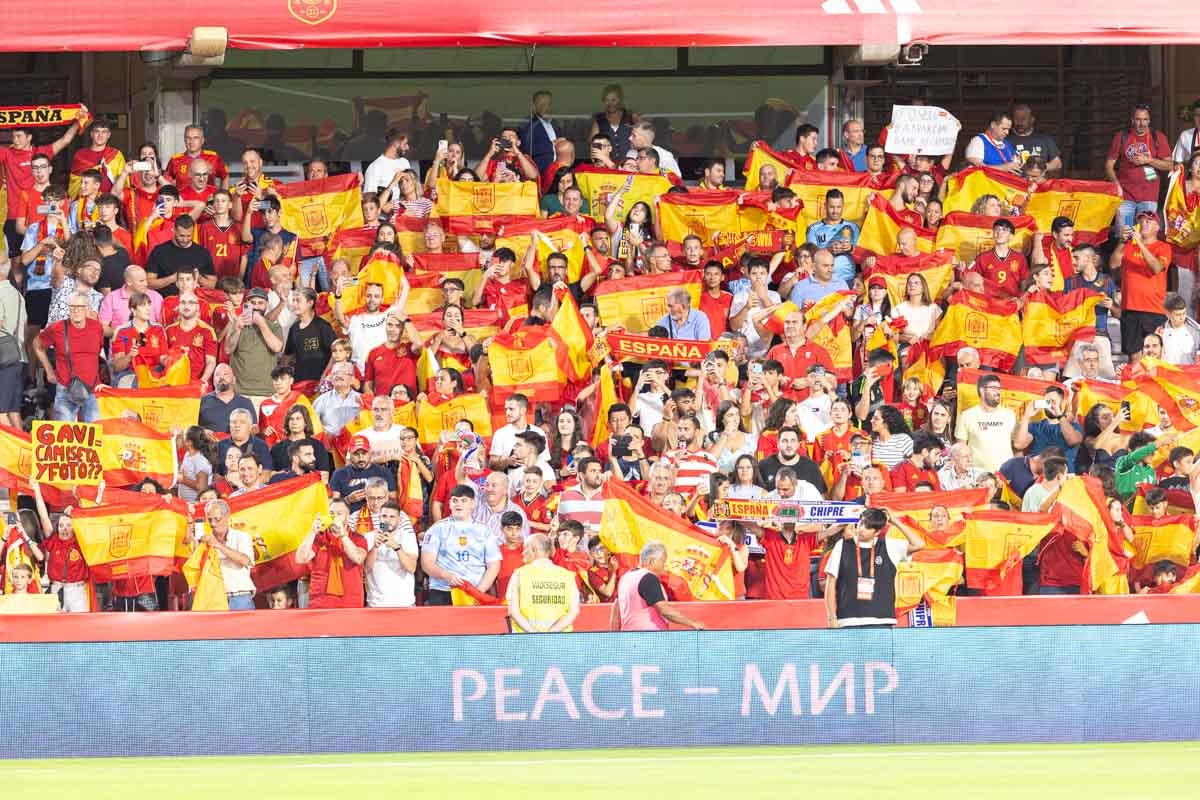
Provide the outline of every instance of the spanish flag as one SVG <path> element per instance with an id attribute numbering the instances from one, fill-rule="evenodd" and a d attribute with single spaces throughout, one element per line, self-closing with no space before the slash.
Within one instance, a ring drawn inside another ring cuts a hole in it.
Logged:
<path id="1" fill-rule="evenodd" d="M 464 331 L 481 342 L 488 337 L 496 335 L 501 329 L 499 312 L 489 309 L 472 309 L 464 311 Z M 423 340 L 427 340 L 437 332 L 445 330 L 441 311 L 426 313 L 414 313 L 409 318 L 420 334 Z M 410 294 L 410 298 L 419 291 L 415 288 Z M 413 306 L 410 300 L 409 307 Z"/>
<path id="2" fill-rule="evenodd" d="M 10 526 L 3 540 L 0 540 L 0 551 L 3 555 L 3 560 L 0 564 L 0 587 L 5 595 L 13 595 L 13 587 L 11 577 L 12 570 L 19 565 L 27 565 L 32 571 L 32 577 L 26 591 L 29 594 L 41 594 L 41 571 L 38 564 L 32 557 L 25 544 L 25 535 L 23 530 L 17 526 Z"/>
<path id="3" fill-rule="evenodd" d="M 551 323 L 551 327 L 565 351 L 567 369 L 563 370 L 569 380 L 578 382 L 590 379 L 593 366 L 592 353 L 595 341 L 591 328 L 583 318 L 571 292 L 564 290 L 559 293 L 559 307 Z"/>
<path id="4" fill-rule="evenodd" d="M 363 263 L 375 241 L 377 229 L 360 226 L 356 228 L 340 230 L 335 233 L 329 243 L 327 249 L 330 254 L 328 260 L 331 265 L 336 260 L 346 260 L 352 276 L 358 273 Z M 407 249 L 403 252 L 412 252 Z"/>
<path id="5" fill-rule="evenodd" d="M 1133 553 L 1111 516 L 1099 479 L 1091 476 L 1077 476 L 1068 479 L 1060 490 L 1054 510 L 1059 516 L 1061 525 L 1079 540 L 1090 545 L 1081 581 L 1081 593 L 1086 594 L 1129 594 L 1127 572 Z"/>
<path id="6" fill-rule="evenodd" d="M 586 215 L 569 216 L 560 215 L 547 219 L 519 220 L 503 225 L 495 242 L 495 248 L 507 247 L 513 250 L 519 262 L 526 251 L 535 241 L 535 233 L 540 234 L 537 238 L 537 253 L 541 274 L 546 277 L 546 257 L 555 252 L 564 254 L 568 261 L 568 279 L 571 283 L 580 279 L 584 269 L 584 243 L 580 238 L 587 236 L 597 223 Z"/>
<path id="7" fill-rule="evenodd" d="M 419 404 L 417 415 L 418 429 L 421 444 L 430 446 L 437 445 L 441 431 L 453 430 L 455 424 L 464 418 L 471 422 L 477 435 L 483 438 L 489 438 L 492 434 L 491 417 L 486 396 L 478 393 L 464 393 L 438 404 L 428 400 Z"/>
<path id="8" fill-rule="evenodd" d="M 607 364 L 599 370 L 599 385 L 596 417 L 591 440 L 593 448 L 598 448 L 607 441 L 610 435 L 607 418 L 609 409 L 619 401 L 612 369 Z"/>
<path id="9" fill-rule="evenodd" d="M 454 278 L 463 281 L 466 298 L 470 298 L 483 278 L 478 253 L 413 253 L 412 257 L 413 269 L 413 278 L 431 274 L 441 280 Z"/>
<path id="10" fill-rule="evenodd" d="M 738 193 L 739 226 L 736 231 L 719 231 L 712 243 L 718 252 L 742 243 L 750 251 L 765 255 L 779 252 L 783 243 L 783 234 L 791 232 L 797 241 L 803 239 L 807 229 L 807 223 L 803 214 L 803 202 L 798 200 L 797 207 L 769 209 L 772 193 L 764 191 Z M 712 258 L 718 257 L 715 251 Z"/>
<path id="11" fill-rule="evenodd" d="M 331 449 L 344 458 L 348 449 L 353 436 L 373 425 L 373 419 L 370 408 L 374 396 L 368 395 L 362 395 L 360 401 L 362 405 L 362 409 L 358 415 L 344 426 L 339 434 L 330 443 Z M 416 402 L 408 402 L 394 407 L 393 414 L 393 424 L 417 430 Z M 419 380 L 419 386 L 423 389 L 427 383 Z"/>
<path id="12" fill-rule="evenodd" d="M 681 242 L 688 235 L 697 235 L 706 247 L 712 245 L 716 234 L 723 231 L 740 231 L 738 196 L 739 192 L 731 190 L 697 190 L 685 193 L 665 194 L 659 198 L 660 225 L 663 237 L 666 241 Z"/>
<path id="13" fill-rule="evenodd" d="M 1016 301 L 993 298 L 965 290 L 961 290 L 950 297 L 947 311 L 939 323 L 931 340 L 931 349 L 940 358 L 954 358 L 962 347 L 971 346 L 979 351 L 982 364 L 1003 371 L 1010 371 L 1023 344 Z"/>
<path id="14" fill-rule="evenodd" d="M 0 424 L 0 487 L 28 497 L 33 493 L 28 478 L 32 474 L 33 452 L 30 433 Z M 43 497 L 48 505 L 53 508 L 62 508 L 76 502 L 70 487 L 65 488 L 51 484 L 42 484 Z M 79 492 L 95 487 L 78 487 Z"/>
<path id="15" fill-rule="evenodd" d="M 980 510 L 966 515 L 963 537 L 967 583 L 972 588 L 981 590 L 985 596 L 1018 596 L 1022 594 L 1022 559 L 1036 549 L 1038 545 L 1058 524 L 1057 515 L 1016 511 Z"/>
<path id="16" fill-rule="evenodd" d="M 1192 563 L 1197 541 L 1194 516 L 1190 514 L 1180 514 L 1156 519 L 1148 515 L 1136 515 L 1132 517 L 1134 533 L 1134 546 L 1133 566 L 1139 570 L 1163 560 L 1167 560 L 1184 567 Z"/>
<path id="17" fill-rule="evenodd" d="M 853 343 L 849 324 L 844 313 L 835 314 L 829 322 L 817 330 L 810 338 L 812 343 L 825 349 L 828 353 L 834 368 L 834 373 L 840 383 L 849 382 L 853 377 Z M 831 313 L 847 300 L 847 294 L 841 291 L 832 293 L 811 306 L 804 313 L 806 328 L 819 321 Z"/>
<path id="18" fill-rule="evenodd" d="M 139 389 L 153 389 L 162 387 L 183 386 L 191 383 L 191 364 L 188 352 L 172 350 L 168 355 L 168 363 L 158 371 L 140 364 L 134 366 L 134 370 L 137 380 Z"/>
<path id="19" fill-rule="evenodd" d="M 933 392 L 938 391 L 945 379 L 946 373 L 945 367 L 940 358 L 935 357 L 931 352 L 928 340 L 922 340 L 910 345 L 908 350 L 902 376 L 904 381 L 914 377 Z"/>
<path id="20" fill-rule="evenodd" d="M 281 203 L 281 223 L 283 228 L 299 236 L 301 257 L 323 255 L 330 238 L 337 232 L 346 228 L 361 228 L 364 224 L 361 208 L 362 195 L 360 173 L 351 172 L 346 174 L 314 180 L 274 184 L 274 190 Z"/>
<path id="21" fill-rule="evenodd" d="M 954 279 L 955 262 L 954 253 L 948 250 L 937 250 L 933 252 L 911 257 L 893 254 L 877 258 L 875 265 L 864 275 L 867 281 L 875 277 L 880 277 L 886 282 L 889 298 L 893 306 L 904 301 L 907 281 L 912 274 L 919 274 L 924 278 L 929 288 L 930 296 L 935 302 L 942 294 Z"/>
<path id="22" fill-rule="evenodd" d="M 988 194 L 998 196 L 1005 214 L 1014 208 L 1022 208 L 1027 201 L 1030 185 L 1029 181 L 1007 172 L 990 167 L 981 166 L 967 168 L 949 176 L 946 181 L 946 193 L 943 205 L 944 213 L 959 212 L 971 213 L 976 200 Z"/>
<path id="23" fill-rule="evenodd" d="M 1104 243 L 1107 238 L 1110 225 L 1121 202 L 1117 187 L 1108 181 L 1091 181 L 1064 179 L 1047 180 L 1037 186 L 1023 209 L 1023 213 L 1035 219 L 1039 231 L 1050 233 L 1054 218 L 1062 216 L 1071 219 L 1074 224 L 1073 245 Z"/>
<path id="24" fill-rule="evenodd" d="M 266 590 L 306 575 L 309 566 L 295 564 L 294 551 L 312 529 L 316 517 L 329 521 L 328 493 L 318 472 L 271 484 L 255 491 L 229 498 L 231 527 L 245 531 L 255 540 L 255 564 L 250 574 L 257 588 Z"/>
<path id="25" fill-rule="evenodd" d="M 874 184 L 870 175 L 856 172 L 833 172 L 821 170 L 798 170 L 792 172 L 786 184 L 802 200 L 804 221 L 808 226 L 825 218 L 825 199 L 828 192 L 834 189 L 841 191 L 844 197 L 842 217 L 862 226 L 873 196 L 887 202 L 892 196 L 895 177 L 891 177 L 883 189 Z"/>
<path id="26" fill-rule="evenodd" d="M 602 489 L 603 509 L 600 524 L 600 536 L 611 552 L 624 557 L 625 561 L 636 560 L 644 544 L 653 540 L 663 543 L 667 550 L 667 573 L 683 581 L 696 600 L 734 600 L 732 564 L 729 551 L 713 538 L 693 528 L 686 519 L 667 513 L 643 497 L 622 481 L 608 481 Z"/>
<path id="27" fill-rule="evenodd" d="M 1053 386 L 1065 390 L 1062 384 L 1054 381 L 1030 378 L 1014 374 L 985 372 L 971 369 L 960 369 L 957 374 L 957 407 L 959 415 L 979 404 L 977 385 L 978 380 L 985 375 L 999 377 L 1001 393 L 1000 405 L 1011 410 L 1019 420 L 1027 404 L 1043 399 L 1044 392 Z M 1032 419 L 1038 420 L 1044 419 L 1044 414 L 1040 412 Z"/>
<path id="28" fill-rule="evenodd" d="M 1122 402 L 1130 402 L 1131 420 L 1120 429 L 1127 432 L 1136 432 L 1159 424 L 1158 404 L 1143 392 L 1133 387 L 1134 383 L 1129 381 L 1127 385 L 1097 381 L 1079 380 L 1074 385 L 1078 415 L 1081 421 L 1093 406 L 1101 404 L 1109 408 L 1114 414 L 1118 412 Z"/>
<path id="29" fill-rule="evenodd" d="M 1166 489 L 1167 511 L 1167 516 L 1184 515 L 1194 515 L 1195 507 L 1190 491 L 1183 489 Z M 1150 510 L 1145 501 L 1145 493 L 1156 486 L 1149 484 L 1139 484 L 1135 493 L 1132 510 L 1133 518 L 1150 515 Z M 1177 446 L 1188 446 L 1180 441 Z M 1171 444 L 1176 447 L 1176 442 Z"/>
<path id="30" fill-rule="evenodd" d="M 949 491 L 927 492 L 879 492 L 869 496 L 867 506 L 874 508 L 882 508 L 894 517 L 907 516 L 919 525 L 928 528 L 930 521 L 930 511 L 937 506 L 942 506 L 947 510 L 951 523 L 961 520 L 967 512 L 987 507 L 989 499 L 989 490 L 985 487 Z M 942 542 L 943 546 L 951 546 L 951 542 Z"/>
<path id="31" fill-rule="evenodd" d="M 782 336 L 784 321 L 788 315 L 802 310 L 796 304 L 789 300 L 785 300 L 776 307 L 775 309 L 762 323 L 763 327 L 778 336 Z M 840 291 L 829 296 L 834 296 L 843 295 Z"/>
<path id="32" fill-rule="evenodd" d="M 1137 387 L 1165 410 L 1176 428 L 1184 432 L 1200 425 L 1200 380 L 1179 367 L 1156 359 L 1144 358 L 1138 362 Z"/>
<path id="33" fill-rule="evenodd" d="M 1051 364 L 1060 365 L 1068 358 L 1076 342 L 1093 340 L 1095 336 L 1095 309 L 1104 296 L 1083 287 L 1064 293 L 1039 290 L 1027 295 L 1022 322 L 1022 335 L 1024 342 L 1026 360 L 1033 364 Z"/>
<path id="34" fill-rule="evenodd" d="M 567 379 L 567 371 L 573 369 L 568 362 L 567 355 L 557 336 L 549 326 L 524 326 L 513 331 L 500 333 L 493 340 L 487 352 L 493 380 L 493 401 L 497 403 L 517 392 L 522 393 L 532 401 L 554 403 L 561 398 Z"/>
<path id="35" fill-rule="evenodd" d="M 963 574 L 963 557 L 957 550 L 944 548 L 925 548 L 897 566 L 895 581 L 896 611 L 898 616 L 916 608 L 922 600 L 927 602 L 932 612 L 935 626 L 953 626 L 956 622 L 956 600 L 948 593 L 961 582 Z"/>
<path id="36" fill-rule="evenodd" d="M 196 547 L 182 566 L 182 573 L 193 593 L 191 611 L 225 611 L 229 610 L 226 588 L 220 565 L 219 554 L 214 546 L 206 541 Z"/>
<path id="37" fill-rule="evenodd" d="M 701 270 L 692 270 L 665 274 L 645 275 L 601 282 L 595 290 L 595 300 L 600 318 L 606 327 L 621 325 L 631 333 L 644 333 L 667 314 L 667 295 L 673 288 L 685 288 L 691 297 L 691 308 L 698 309 L 701 289 Z"/>
<path id="38" fill-rule="evenodd" d="M 870 202 L 854 253 L 855 260 L 861 260 L 870 255 L 881 257 L 891 255 L 897 252 L 897 238 L 901 230 L 906 227 L 913 228 L 917 236 L 917 249 L 923 253 L 932 253 L 936 248 L 936 232 L 923 227 L 914 227 L 900 217 L 888 201 L 877 194 Z"/>
<path id="39" fill-rule="evenodd" d="M 433 213 L 446 225 L 447 232 L 462 235 L 477 235 L 481 233 L 496 233 L 504 224 L 524 218 L 536 218 L 539 214 L 539 198 L 537 181 L 498 183 L 467 181 L 453 181 L 443 178 L 437 181 L 437 202 Z"/>
<path id="40" fill-rule="evenodd" d="M 607 207 L 613 196 L 632 178 L 632 184 L 623 196 L 623 207 L 617 214 L 621 221 L 637 202 L 645 202 L 653 209 L 659 197 L 665 196 L 672 184 L 667 178 L 660 175 L 638 174 L 580 164 L 575 169 L 576 182 L 588 204 L 592 218 L 598 221 L 604 221 Z"/>
<path id="41" fill-rule="evenodd" d="M 1188 201 L 1186 187 L 1187 176 L 1183 175 L 1183 167 L 1178 167 L 1172 171 L 1164 204 L 1165 238 L 1172 246 L 1185 251 L 1195 249 L 1200 243 L 1200 203 L 1193 207 Z"/>
<path id="42" fill-rule="evenodd" d="M 273 397 L 266 400 L 260 405 L 260 414 L 258 422 L 260 434 L 268 446 L 272 447 L 286 437 L 286 418 L 293 408 L 300 407 L 306 411 L 312 424 L 314 438 L 324 440 L 324 428 L 308 397 L 300 389 L 293 388 L 282 401 L 275 403 Z M 265 434 L 267 427 L 275 430 L 272 435 Z M 270 408 L 270 413 L 264 413 L 263 408 Z"/>
<path id="43" fill-rule="evenodd" d="M 954 212 L 946 215 L 937 231 L 936 248 L 953 251 L 957 260 L 970 265 L 978 255 L 995 247 L 992 227 L 999 217 Z M 1037 228 L 1032 217 L 1025 216 L 1005 217 L 1016 229 L 1010 244 L 1012 250 L 1028 254 Z"/>
<path id="44" fill-rule="evenodd" d="M 177 477 L 178 463 L 174 436 L 169 433 L 162 433 L 141 422 L 128 418 L 102 419 L 99 423 L 103 437 L 101 458 L 106 486 L 115 487 L 130 486 L 148 477 L 168 488 L 174 485 Z"/>
<path id="45" fill-rule="evenodd" d="M 114 503 L 91 508 L 77 508 L 72 515 L 73 526 L 85 560 L 95 581 L 100 583 L 133 577 L 167 575 L 179 570 L 190 554 L 185 538 L 189 521 L 186 504 L 174 498 L 144 494 L 145 499 L 137 503 Z"/>
<path id="46" fill-rule="evenodd" d="M 372 254 L 369 261 L 358 274 L 358 283 L 344 289 L 342 302 L 343 314 L 349 316 L 366 311 L 366 294 L 368 286 L 372 284 L 380 285 L 383 290 L 382 310 L 388 309 L 396 300 L 402 292 L 406 279 L 401 263 L 394 253 L 386 250 L 379 250 Z"/>
<path id="47" fill-rule="evenodd" d="M 151 389 L 120 389 L 104 386 L 98 387 L 96 393 L 101 418 L 135 417 L 152 429 L 162 433 L 171 433 L 174 428 L 185 428 L 197 424 L 201 394 L 199 382 L 184 386 L 162 387 Z"/>
<path id="48" fill-rule="evenodd" d="M 1200 566 L 1193 566 L 1187 570 L 1176 584 L 1169 591 L 1170 594 L 1191 594 L 1200 593 Z"/>
<path id="49" fill-rule="evenodd" d="M 765 141 L 758 140 L 753 143 L 743 169 L 745 177 L 745 187 L 748 192 L 760 189 L 759 175 L 762 165 L 769 164 L 774 167 L 778 183 L 781 187 L 788 185 L 790 176 L 795 172 L 807 171 L 812 169 L 810 164 L 801 160 L 795 153 L 778 151 L 771 148 Z"/>
<path id="50" fill-rule="evenodd" d="M 421 274 L 414 274 L 406 278 L 409 285 L 409 292 L 405 305 L 405 312 L 412 316 L 424 316 L 435 315 L 440 318 L 440 311 L 445 303 L 445 296 L 442 288 L 443 276 L 429 272 Z"/>

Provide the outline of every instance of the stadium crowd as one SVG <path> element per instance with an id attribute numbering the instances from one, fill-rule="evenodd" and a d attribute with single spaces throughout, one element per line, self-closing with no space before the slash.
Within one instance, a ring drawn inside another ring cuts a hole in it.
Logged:
<path id="1" fill-rule="evenodd" d="M 693 623 L 668 603 L 698 597 L 689 555 L 671 546 L 617 547 L 608 506 L 619 483 L 641 499 L 621 500 L 652 528 L 676 530 L 724 550 L 733 575 L 727 599 L 826 598 L 832 624 L 886 623 L 896 602 L 891 580 L 921 549 L 937 549 L 960 566 L 948 594 L 996 594 L 1012 563 L 973 571 L 969 545 L 945 534 L 985 511 L 1052 515 L 1069 480 L 1087 475 L 1104 499 L 1096 505 L 1122 542 L 1113 549 L 1124 592 L 1166 592 L 1190 579 L 1196 560 L 1197 424 L 1189 392 L 1198 342 L 1191 292 L 1196 246 L 1163 209 L 1177 186 L 1186 218 L 1200 203 L 1200 115 L 1173 150 L 1142 105 L 1112 141 L 1103 181 L 1065 180 L 1059 151 L 1026 104 L 996 112 L 986 130 L 968 135 L 963 159 L 888 153 L 887 134 L 850 119 L 824 149 L 816 126 L 799 124 L 791 151 L 755 144 L 741 186 L 716 158 L 688 176 L 648 124 L 619 104 L 597 113 L 585 157 L 556 132 L 549 93 L 535 94 L 529 124 L 503 128 L 474 164 L 451 139 L 419 175 L 403 129 L 388 130 L 360 180 L 347 184 L 354 223 L 313 244 L 292 190 L 264 175 L 262 153 L 247 147 L 235 176 L 195 125 L 169 158 L 149 143 L 126 155 L 111 146 L 108 122 L 95 118 L 35 147 L 36 129 L 11 128 L 12 145 L 0 150 L 7 194 L 7 259 L 0 261 L 0 410 L 9 432 L 28 431 L 34 419 L 101 421 L 106 398 L 190 387 L 199 399 L 196 416 L 166 420 L 179 454 L 173 482 L 147 478 L 102 486 L 97 497 L 51 495 L 0 452 L 4 481 L 21 495 L 22 516 L 4 541 L 4 592 L 56 592 L 67 611 L 188 609 L 192 589 L 176 565 L 91 586 L 92 551 L 75 538 L 71 513 L 132 492 L 173 496 L 190 507 L 185 547 L 210 547 L 229 609 L 437 605 L 509 601 L 515 628 L 568 629 L 580 603 L 613 602 L 615 627 Z M 1025 553 L 1015 593 L 1101 592 L 1091 568 L 1094 540 L 1056 523 Z M 236 511 L 317 475 L 330 500 L 288 553 L 266 552 L 267 534 L 238 528 Z M 870 505 L 860 525 L 786 522 L 789 501 Z M 1134 546 L 1159 519 L 1186 531 L 1185 546 Z M 284 554 L 296 571 L 288 582 L 264 584 L 258 566 Z M 328 163 L 306 161 L 303 193 L 333 184 Z M 1034 200 L 1053 190 L 1069 198 L 1049 213 L 1034 212 Z M 755 518 L 732 513 L 730 501 L 761 501 Z M 78 137 L 67 176 L 56 167 Z"/>

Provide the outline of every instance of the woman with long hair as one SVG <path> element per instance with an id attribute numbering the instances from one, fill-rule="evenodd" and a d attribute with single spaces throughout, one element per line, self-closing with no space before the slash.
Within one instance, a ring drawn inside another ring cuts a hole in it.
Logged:
<path id="1" fill-rule="evenodd" d="M 929 408 L 928 416 L 922 428 L 925 432 L 940 438 L 949 445 L 953 444 L 954 439 L 953 430 L 954 417 L 951 405 L 943 399 L 936 398 L 931 401 Z"/>
<path id="2" fill-rule="evenodd" d="M 1003 206 L 1001 200 L 997 195 L 988 193 L 980 196 L 973 204 L 970 211 L 971 214 L 995 217 L 1003 215 Z"/>
<path id="3" fill-rule="evenodd" d="M 922 274 L 914 273 L 907 277 L 905 289 L 905 299 L 892 309 L 892 318 L 903 318 L 906 324 L 899 334 L 901 344 L 908 345 L 931 338 L 941 316 L 941 309 L 932 300 L 927 282 Z"/>
<path id="4" fill-rule="evenodd" d="M 475 337 L 465 329 L 465 312 L 460 305 L 447 305 L 442 310 L 442 328 L 432 335 L 425 344 L 432 352 L 439 364 L 453 368 L 470 377 L 464 379 L 469 388 L 473 385 L 472 360 L 470 354 L 471 350 L 477 343 Z"/>
<path id="5" fill-rule="evenodd" d="M 573 463 L 573 452 L 575 447 L 582 442 L 586 444 L 579 415 L 573 407 L 565 406 L 554 418 L 549 437 L 549 452 L 551 465 L 561 476 L 566 469 L 572 475 L 576 474 Z M 572 462 L 568 467 L 568 461 Z"/>
<path id="6" fill-rule="evenodd" d="M 926 203 L 925 210 L 923 216 L 923 225 L 928 229 L 936 231 L 941 225 L 944 215 L 944 209 L 943 202 L 936 198 L 931 198 Z"/>
<path id="7" fill-rule="evenodd" d="M 177 485 L 178 496 L 184 501 L 195 502 L 199 494 L 211 485 L 213 472 L 214 451 L 203 428 L 193 425 L 188 428 L 182 436 L 185 453 L 180 463 Z"/>
<path id="8" fill-rule="evenodd" d="M 542 197 L 540 205 L 542 211 L 548 217 L 557 214 L 564 213 L 564 193 L 571 188 L 579 188 L 574 169 L 569 166 L 559 167 L 550 184 L 553 190 L 548 192 Z M 585 214 L 590 213 L 588 201 L 585 197 L 580 211 Z"/>
<path id="9" fill-rule="evenodd" d="M 716 438 L 708 448 L 709 453 L 716 458 L 718 470 L 727 471 L 731 469 L 737 459 L 741 456 L 754 453 L 757 443 L 757 437 L 747 432 L 739 405 L 733 401 L 725 400 L 720 403 L 717 409 L 715 431 Z"/>
<path id="10" fill-rule="evenodd" d="M 728 496 L 735 499 L 757 499 L 763 497 L 767 494 L 758 465 L 758 461 L 751 455 L 746 454 L 738 457 L 735 462 L 731 474 L 731 483 Z"/>
<path id="11" fill-rule="evenodd" d="M 899 411 L 892 406 L 882 405 L 876 409 L 869 419 L 870 427 L 873 438 L 872 454 L 874 461 L 885 466 L 890 470 L 913 453 L 913 444 L 908 427 Z"/>
<path id="12" fill-rule="evenodd" d="M 799 430 L 799 405 L 793 400 L 781 397 L 772 403 L 767 412 L 762 431 L 758 435 L 756 454 L 760 460 L 767 458 L 778 452 L 778 433 L 785 427 L 793 427 Z"/>
<path id="13" fill-rule="evenodd" d="M 654 240 L 654 226 L 652 209 L 645 201 L 637 201 L 626 211 L 623 221 L 618 220 L 618 214 L 624 207 L 624 195 L 631 184 L 627 182 L 614 192 L 605 212 L 605 222 L 612 241 L 610 253 L 613 258 L 623 261 L 635 272 L 641 272 L 644 265 L 646 247 Z"/>
<path id="14" fill-rule="evenodd" d="M 1088 410 L 1083 421 L 1083 441 L 1077 451 L 1075 461 L 1075 474 L 1085 474 L 1094 466 L 1114 467 L 1115 462 L 1115 454 L 1126 447 L 1129 437 L 1121 432 L 1119 427 L 1130 419 L 1123 407 L 1115 414 L 1107 406 L 1097 403 Z"/>
<path id="15" fill-rule="evenodd" d="M 272 465 L 275 471 L 288 471 L 291 467 L 291 459 L 288 452 L 290 446 L 294 441 L 312 445 L 314 452 L 316 469 L 321 473 L 323 480 L 327 482 L 332 469 L 332 463 L 328 452 L 323 443 L 314 437 L 314 428 L 309 410 L 303 405 L 294 405 L 286 414 L 284 421 L 284 437 L 271 448 Z"/>
<path id="16" fill-rule="evenodd" d="M 876 329 L 892 316 L 892 308 L 886 280 L 882 276 L 874 275 L 867 280 L 866 300 L 857 305 L 852 318 L 851 333 L 854 350 L 860 371 L 867 367 L 867 349 L 865 345 L 869 342 Z"/>
<path id="17" fill-rule="evenodd" d="M 466 160 L 462 144 L 458 142 L 449 142 L 445 150 L 439 150 L 435 154 L 432 166 L 426 173 L 425 180 L 425 188 L 432 196 L 436 197 L 436 184 L 439 179 L 458 179 L 454 177 L 466 166 Z"/>
<path id="18" fill-rule="evenodd" d="M 401 172 L 392 196 L 392 204 L 398 209 L 392 213 L 419 219 L 428 218 L 433 210 L 433 202 L 422 195 L 420 183 L 415 172 L 410 169 Z"/>

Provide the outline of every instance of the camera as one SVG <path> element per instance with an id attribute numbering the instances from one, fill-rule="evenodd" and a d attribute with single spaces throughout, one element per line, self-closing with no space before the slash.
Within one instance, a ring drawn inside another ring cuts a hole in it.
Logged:
<path id="1" fill-rule="evenodd" d="M 498 149 L 506 151 L 512 149 L 512 144 L 509 140 L 505 139 L 500 139 L 498 143 Z"/>

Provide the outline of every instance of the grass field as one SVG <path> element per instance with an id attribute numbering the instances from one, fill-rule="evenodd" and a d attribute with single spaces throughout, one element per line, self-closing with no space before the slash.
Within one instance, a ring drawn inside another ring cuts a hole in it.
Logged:
<path id="1" fill-rule="evenodd" d="M 940 798 L 1149 798 L 1159 800 L 1196 797 L 1200 773 L 1200 743 L 1050 745 L 763 747 L 546 751 L 503 753 L 389 754 L 0 761 L 0 778 L 8 794 L 49 798 L 118 798 L 122 800 L 235 800 L 257 798 L 286 800 L 414 797 L 496 800 L 528 800 L 541 797 L 618 800 L 751 800 L 792 797 L 918 799 Z"/>

